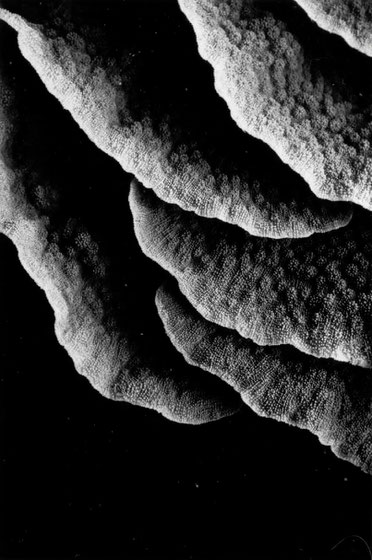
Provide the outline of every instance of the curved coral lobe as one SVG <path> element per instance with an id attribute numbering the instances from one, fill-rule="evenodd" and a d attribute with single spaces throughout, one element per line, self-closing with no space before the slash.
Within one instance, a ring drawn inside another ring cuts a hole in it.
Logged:
<path id="1" fill-rule="evenodd" d="M 292 2 L 267 3 L 256 0 L 179 0 L 179 4 L 195 30 L 200 53 L 214 68 L 216 88 L 230 108 L 232 116 L 242 129 L 268 143 L 282 159 L 304 178 L 317 196 L 331 200 L 349 200 L 372 210 L 372 151 L 371 144 L 372 122 L 372 90 L 369 76 L 372 69 L 372 61 L 347 47 L 340 39 L 324 32 L 308 20 L 305 13 Z"/>
<path id="2" fill-rule="evenodd" d="M 94 387 L 107 397 L 155 409 L 169 418 L 182 422 L 197 423 L 213 420 L 232 413 L 240 407 L 240 399 L 231 389 L 228 393 L 223 384 L 187 365 L 175 352 L 164 334 L 153 303 L 153 293 L 162 275 L 139 253 L 132 229 L 126 195 L 130 179 L 90 143 L 72 121 L 70 117 L 46 91 L 33 71 L 19 53 L 14 32 L 2 25 L 2 42 L 6 44 L 6 56 L 1 59 L 1 85 L 0 94 L 2 117 L 1 142 L 1 199 L 0 228 L 16 245 L 22 265 L 39 286 L 44 290 L 55 313 L 55 328 L 58 339 L 70 355 L 78 372 L 86 376 Z"/>
<path id="3" fill-rule="evenodd" d="M 156 296 L 157 307 L 165 328 L 172 342 L 190 364 L 197 366 L 217 375 L 241 393 L 243 400 L 259 415 L 278 420 L 310 431 L 319 437 L 322 444 L 329 445 L 338 457 L 351 462 L 372 475 L 372 436 L 371 432 L 372 412 L 371 406 L 372 390 L 372 380 L 370 372 L 331 360 L 318 359 L 305 355 L 290 347 L 261 347 L 229 330 L 204 320 L 191 306 L 174 285 L 167 284 L 159 289 Z"/>
<path id="4" fill-rule="evenodd" d="M 320 357 L 328 357 L 366 367 L 372 364 L 371 329 L 371 273 L 372 230 L 370 217 L 364 210 L 347 228 L 302 240 L 275 240 L 256 238 L 235 227 L 198 217 L 161 201 L 137 184 L 132 184 L 130 200 L 136 234 L 143 251 L 167 270 L 178 280 L 181 290 L 197 310 L 207 319 L 223 326 L 237 330 L 242 336 L 262 345 L 290 344 L 302 351 Z"/>
<path id="5" fill-rule="evenodd" d="M 139 5 L 137 15 L 128 19 L 126 3 L 115 7 L 123 23 L 121 36 L 110 32 L 110 21 L 103 38 L 96 22 L 99 13 L 105 19 L 104 6 L 96 5 L 79 26 L 79 16 L 72 12 L 68 34 L 52 22 L 37 26 L 28 23 L 21 17 L 3 10 L 0 15 L 18 31 L 20 48 L 46 85 L 98 147 L 116 159 L 126 171 L 133 173 L 145 186 L 154 190 L 161 199 L 206 217 L 214 217 L 239 226 L 255 235 L 274 238 L 291 237 L 306 237 L 315 232 L 324 232 L 346 225 L 351 218 L 351 208 L 345 204 L 319 200 L 313 195 L 304 181 L 281 163 L 278 157 L 262 144 L 244 134 L 235 126 L 225 105 L 214 93 L 212 77 L 197 54 L 191 32 L 181 13 L 176 18 L 175 29 L 170 33 L 166 15 L 170 8 L 168 4 L 153 11 L 148 6 L 145 12 Z M 179 63 L 175 66 L 168 52 L 179 52 Z M 153 31 L 154 17 L 157 21 L 155 37 Z M 188 41 L 191 48 L 184 48 Z"/>
<path id="6" fill-rule="evenodd" d="M 332 33 L 338 34 L 352 47 L 371 57 L 372 55 L 372 6 L 369 0 L 344 0 L 340 2 L 336 0 L 295 0 L 320 27 Z"/>

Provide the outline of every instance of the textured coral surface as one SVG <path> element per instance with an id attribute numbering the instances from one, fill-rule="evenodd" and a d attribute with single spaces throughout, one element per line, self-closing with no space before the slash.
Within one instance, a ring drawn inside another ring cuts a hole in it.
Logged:
<path id="1" fill-rule="evenodd" d="M 359 50 L 369 56 L 372 56 L 372 4 L 365 0 L 344 0 L 340 2 L 336 0 L 295 0 L 319 26 L 330 32 L 339 34 L 351 46 Z"/>
<path id="2" fill-rule="evenodd" d="M 316 231 L 327 231 L 345 225 L 351 218 L 351 208 L 344 204 L 332 205 L 313 196 L 306 183 L 288 169 L 282 166 L 275 155 L 253 139 L 241 133 L 233 124 L 224 104 L 215 96 L 211 97 L 213 82 L 210 75 L 201 72 L 200 63 L 194 50 L 183 53 L 176 69 L 167 64 L 167 55 L 152 42 L 150 32 L 143 31 L 133 38 L 125 36 L 112 56 L 103 58 L 104 44 L 95 43 L 95 54 L 91 53 L 94 27 L 81 36 L 71 30 L 67 36 L 53 33 L 47 26 L 37 27 L 28 25 L 24 20 L 4 12 L 3 17 L 18 30 L 21 51 L 37 70 L 48 89 L 56 96 L 97 146 L 116 159 L 125 170 L 135 174 L 145 186 L 151 188 L 165 201 L 179 204 L 183 208 L 207 217 L 215 217 L 240 226 L 253 234 L 274 237 L 305 237 Z M 176 36 L 171 35 L 168 48 L 180 51 L 182 47 Z M 265 168 L 257 164 L 266 158 Z M 165 23 L 163 33 L 169 33 Z"/>
<path id="3" fill-rule="evenodd" d="M 348 226 L 326 236 L 312 236 L 306 240 L 274 240 L 253 237 L 237 228 L 191 215 L 175 206 L 163 203 L 152 193 L 133 183 L 130 198 L 136 235 L 144 252 L 177 278 L 182 291 L 205 318 L 238 331 L 241 335 L 263 345 L 291 344 L 303 351 L 317 356 L 328 357 L 367 367 L 371 366 L 372 349 L 370 336 L 372 296 L 371 287 L 371 271 L 372 233 L 370 216 L 362 213 Z"/>
<path id="4" fill-rule="evenodd" d="M 77 135 L 72 120 L 45 90 L 18 51 L 14 34 L 2 24 L 2 36 L 10 35 L 7 44 L 7 57 L 1 64 L 1 104 L 6 130 L 1 139 L 2 147 L 1 169 L 7 176 L 2 182 L 1 231 L 10 237 L 17 247 L 22 264 L 46 294 L 55 312 L 57 337 L 73 359 L 75 367 L 105 396 L 154 408 L 172 419 L 194 423 L 215 419 L 230 413 L 239 407 L 239 399 L 232 391 L 228 395 L 217 379 L 206 375 L 202 378 L 182 361 L 162 332 L 151 295 L 156 285 L 147 279 L 155 274 L 137 249 L 128 217 L 126 196 L 122 196 L 128 177 L 118 171 L 81 133 Z M 103 183 L 106 197 L 101 194 Z"/>
<path id="5" fill-rule="evenodd" d="M 44 3 L 1 1 L 0 110 L 0 231 L 15 243 L 22 266 L 45 293 L 54 312 L 56 336 L 77 368 L 103 396 L 154 409 L 177 422 L 200 424 L 235 413 L 244 403 L 260 415 L 309 430 L 338 456 L 372 474 L 371 410 L 372 324 L 372 198 L 371 184 L 372 62 L 368 57 L 370 10 L 361 2 L 347 2 L 342 13 L 333 2 L 264 2 L 257 0 L 186 0 L 156 8 L 151 3 L 109 2 Z M 168 9 L 178 26 L 170 26 Z M 156 9 L 162 11 L 153 26 Z"/>
<path id="6" fill-rule="evenodd" d="M 180 6 L 194 27 L 200 53 L 214 68 L 217 92 L 225 99 L 235 120 L 242 129 L 268 143 L 279 155 L 288 164 L 307 181 L 311 189 L 321 198 L 352 201 L 372 210 L 372 192 L 371 188 L 372 160 L 371 140 L 372 124 L 371 110 L 372 106 L 371 83 L 365 80 L 364 89 L 360 91 L 361 76 L 371 74 L 372 60 L 349 51 L 345 45 L 338 45 L 337 60 L 335 60 L 334 46 L 327 35 L 307 20 L 306 15 L 291 2 L 281 3 L 256 0 L 242 0 L 226 2 L 222 0 L 180 0 Z"/>
<path id="7" fill-rule="evenodd" d="M 318 436 L 322 443 L 331 446 L 333 451 L 340 457 L 351 461 L 367 470 L 371 470 L 371 459 L 370 455 L 372 410 L 371 411 L 372 379 L 369 371 L 344 365 L 332 360 L 316 359 L 305 355 L 287 346 L 268 348 L 246 341 L 230 330 L 222 328 L 203 319 L 179 292 L 175 285 L 159 288 L 156 298 L 158 309 L 170 338 L 188 362 L 219 376 L 241 394 L 244 401 L 258 414 L 309 430 Z"/>

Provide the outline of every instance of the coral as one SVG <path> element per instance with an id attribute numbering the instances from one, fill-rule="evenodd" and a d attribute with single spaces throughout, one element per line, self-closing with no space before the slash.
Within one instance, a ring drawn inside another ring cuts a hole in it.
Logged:
<path id="1" fill-rule="evenodd" d="M 329 357 L 369 368 L 372 362 L 371 331 L 371 272 L 372 233 L 369 214 L 363 213 L 347 227 L 324 235 L 312 236 L 305 240 L 273 240 L 254 237 L 232 226 L 193 215 L 161 201 L 150 191 L 144 189 L 138 184 L 132 184 L 130 199 L 136 235 L 145 254 L 158 263 L 178 280 L 181 290 L 197 310 L 207 319 L 225 327 L 237 330 L 241 335 L 261 345 L 291 344 L 302 351 L 320 357 Z"/>
<path id="2" fill-rule="evenodd" d="M 23 267 L 44 291 L 55 313 L 55 329 L 57 337 L 72 359 L 77 371 L 88 378 L 91 384 L 106 397 L 155 409 L 169 418 L 182 422 L 197 423 L 213 420 L 232 413 L 240 407 L 240 398 L 209 376 L 202 376 L 179 357 L 164 334 L 151 301 L 156 285 L 148 280 L 158 276 L 138 250 L 127 214 L 127 196 L 121 196 L 121 184 L 131 180 L 113 168 L 110 162 L 87 140 L 82 132 L 78 134 L 70 117 L 46 91 L 17 49 L 14 34 L 7 41 L 7 58 L 1 61 L 1 89 L 0 100 L 2 113 L 1 148 L 1 203 L 0 228 L 15 244 Z M 2 39 L 10 30 L 2 26 Z M 102 182 L 105 196 L 102 200 Z"/>
<path id="3" fill-rule="evenodd" d="M 368 0 L 345 0 L 341 3 L 336 0 L 295 0 L 304 9 L 311 19 L 315 21 L 320 27 L 332 33 L 338 34 L 352 47 L 371 57 L 372 55 L 372 6 Z"/>
<path id="4" fill-rule="evenodd" d="M 151 408 L 176 421 L 197 424 L 235 413 L 244 402 L 259 414 L 310 430 L 339 456 L 372 473 L 371 423 L 372 307 L 371 137 L 372 89 L 369 78 L 372 61 L 335 34 L 344 35 L 344 22 L 361 38 L 369 23 L 369 11 L 360 4 L 346 1 L 342 13 L 335 3 L 306 0 L 267 4 L 257 0 L 184 0 L 164 6 L 121 2 L 90 2 L 62 3 L 57 0 L 40 3 L 19 1 L 3 0 L 0 12 L 2 51 L 0 62 L 0 231 L 14 242 L 24 269 L 44 291 L 54 311 L 56 336 L 72 358 L 75 368 L 105 397 Z M 317 26 L 305 13 L 314 4 L 327 10 L 333 24 L 317 13 Z"/>
<path id="5" fill-rule="evenodd" d="M 223 328 L 203 319 L 184 298 L 174 284 L 168 284 L 157 290 L 156 301 L 158 310 L 170 339 L 189 363 L 215 374 L 241 393 L 243 401 L 259 415 L 281 421 L 310 431 L 319 437 L 322 444 L 330 446 L 336 455 L 355 464 L 367 472 L 372 472 L 372 453 L 371 416 L 372 380 L 370 372 L 333 361 L 307 356 L 288 346 L 267 348 L 243 339 L 231 330 Z"/>
<path id="6" fill-rule="evenodd" d="M 135 39 L 134 44 L 119 44 L 122 53 L 119 59 L 108 62 L 96 54 L 94 58 L 88 55 L 91 38 L 83 39 L 76 33 L 56 37 L 42 27 L 29 24 L 20 17 L 2 10 L 0 16 L 17 30 L 21 51 L 34 67 L 50 92 L 60 101 L 96 145 L 119 162 L 124 170 L 134 174 L 145 186 L 153 189 L 160 198 L 206 217 L 214 217 L 239 226 L 255 235 L 274 238 L 289 237 L 305 237 L 315 232 L 324 232 L 346 225 L 351 217 L 351 209 L 348 205 L 318 200 L 299 177 L 282 166 L 273 153 L 267 151 L 267 164 L 264 169 L 255 163 L 266 155 L 264 147 L 244 134 L 240 136 L 223 104 L 209 102 L 213 83 L 206 80 L 203 96 L 193 57 L 184 57 L 179 64 L 179 78 L 175 77 L 175 70 L 167 65 L 167 55 L 160 52 L 155 60 L 146 35 Z M 170 49 L 181 49 L 174 38 Z M 239 150 L 228 148 L 239 145 Z M 179 87 L 171 86 L 175 80 Z"/>
<path id="7" fill-rule="evenodd" d="M 201 56 L 211 64 L 214 70 L 216 90 L 229 106 L 233 118 L 243 130 L 268 143 L 285 162 L 304 178 L 317 196 L 327 199 L 352 201 L 372 210 L 372 153 L 371 144 L 372 122 L 372 90 L 367 81 L 361 95 L 358 75 L 370 75 L 372 62 L 357 53 L 338 53 L 338 63 L 333 55 L 332 38 L 310 24 L 301 10 L 295 10 L 291 5 L 263 4 L 258 1 L 179 0 L 180 7 L 190 21 L 195 31 Z"/>

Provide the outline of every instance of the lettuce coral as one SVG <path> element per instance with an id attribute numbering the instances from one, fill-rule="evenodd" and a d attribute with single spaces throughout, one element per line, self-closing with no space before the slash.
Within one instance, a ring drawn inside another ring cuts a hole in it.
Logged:
<path id="1" fill-rule="evenodd" d="M 315 26 L 307 37 L 309 25 L 300 10 L 294 10 L 290 3 L 284 7 L 252 0 L 225 1 L 221 0 L 180 0 L 179 4 L 195 30 L 200 54 L 214 69 L 216 90 L 227 103 L 234 119 L 243 130 L 269 144 L 283 160 L 305 179 L 316 195 L 325 199 L 350 201 L 372 210 L 371 178 L 372 174 L 371 140 L 372 128 L 372 92 L 370 84 L 364 83 L 362 101 L 357 74 L 370 74 L 372 61 L 361 59 L 357 53 L 348 54 L 340 65 L 332 54 L 332 40 L 324 38 L 321 31 Z M 325 50 L 327 57 L 320 55 Z"/>
<path id="2" fill-rule="evenodd" d="M 0 80 L 0 231 L 13 241 L 24 269 L 44 291 L 54 311 L 56 335 L 77 368 L 104 397 L 151 408 L 176 421 L 197 424 L 234 414 L 245 403 L 259 414 L 309 430 L 340 457 L 372 473 L 371 421 L 372 303 L 371 140 L 372 89 L 368 77 L 372 68 L 362 31 L 369 28 L 369 11 L 362 2 L 347 1 L 341 13 L 333 2 L 313 0 L 269 4 L 254 0 L 183 0 L 165 6 L 154 24 L 154 6 L 113 2 L 108 11 L 102 2 L 64 3 L 54 0 L 43 3 L 2 1 Z M 312 21 L 305 13 L 315 4 L 319 8 Z M 176 26 L 169 25 L 167 9 L 172 10 Z"/>
<path id="3" fill-rule="evenodd" d="M 207 375 L 201 377 L 195 368 L 187 366 L 173 349 L 163 330 L 151 301 L 156 287 L 148 279 L 157 276 L 137 249 L 127 210 L 127 196 L 121 197 L 122 183 L 131 179 L 121 173 L 117 174 L 105 157 L 76 128 L 71 119 L 47 92 L 19 52 L 13 35 L 7 39 L 7 58 L 1 60 L 1 158 L 0 162 L 1 184 L 0 230 L 15 243 L 22 266 L 45 293 L 55 313 L 55 329 L 58 340 L 72 358 L 76 370 L 87 378 L 94 387 L 106 397 L 155 409 L 167 417 L 180 422 L 197 423 L 214 420 L 233 413 L 240 407 L 240 398 L 231 390 L 228 394 L 222 383 Z M 105 186 L 105 201 L 101 197 L 102 181 Z M 2 26 L 2 39 L 10 31 Z"/>

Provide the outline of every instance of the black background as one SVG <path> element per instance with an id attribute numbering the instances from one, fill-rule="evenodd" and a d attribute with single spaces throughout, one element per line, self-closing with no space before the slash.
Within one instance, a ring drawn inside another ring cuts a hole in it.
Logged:
<path id="1" fill-rule="evenodd" d="M 24 272 L 17 260 L 16 249 L 2 236 L 0 242 L 3 271 L 0 277 L 1 295 L 1 432 L 1 555 L 5 558 L 167 558 L 171 559 L 254 558 L 339 558 L 335 553 L 326 553 L 341 539 L 356 533 L 371 543 L 371 479 L 353 466 L 336 458 L 310 434 L 275 422 L 257 417 L 247 409 L 232 418 L 199 427 L 174 424 L 154 412 L 106 400 L 75 372 L 70 359 L 56 341 L 53 330 L 53 314 L 42 292 Z M 360 550 L 344 558 L 368 558 L 361 542 Z"/>
<path id="2" fill-rule="evenodd" d="M 234 417 L 198 427 L 173 424 L 154 412 L 105 400 L 74 370 L 71 360 L 55 339 L 53 314 L 43 293 L 25 273 L 18 261 L 16 250 L 3 235 L 0 239 L 0 377 L 0 461 L 1 466 L 0 491 L 0 557 L 5 558 L 97 558 L 158 559 L 323 558 L 369 558 L 366 548 L 356 535 L 372 544 L 372 479 L 349 464 L 338 459 L 311 434 L 256 416 L 246 408 Z M 14 2 L 37 14 L 47 9 L 48 2 Z M 11 9 L 12 1 L 2 3 Z"/>

